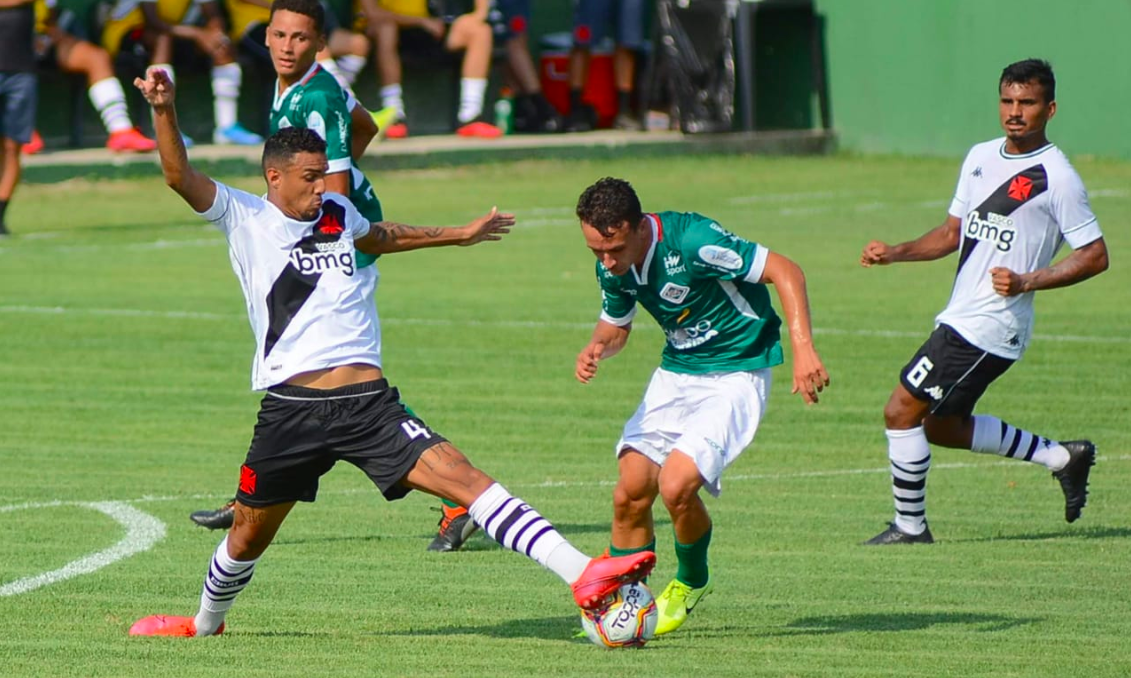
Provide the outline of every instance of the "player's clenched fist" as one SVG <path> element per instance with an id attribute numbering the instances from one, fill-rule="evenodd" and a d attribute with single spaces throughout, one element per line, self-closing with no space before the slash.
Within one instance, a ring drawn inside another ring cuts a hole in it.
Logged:
<path id="1" fill-rule="evenodd" d="M 882 241 L 874 240 L 867 244 L 862 253 L 860 262 L 862 266 L 867 267 L 874 265 L 884 265 L 892 263 L 891 254 L 892 248 Z"/>
<path id="2" fill-rule="evenodd" d="M 605 348 L 604 344 L 600 342 L 593 342 L 586 346 L 577 357 L 575 375 L 578 380 L 583 383 L 588 383 L 592 377 L 596 375 L 599 360 L 600 360 Z"/>

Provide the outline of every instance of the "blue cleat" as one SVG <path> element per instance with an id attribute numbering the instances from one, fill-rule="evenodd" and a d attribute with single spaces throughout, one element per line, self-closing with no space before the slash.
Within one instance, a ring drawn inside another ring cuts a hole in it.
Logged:
<path id="1" fill-rule="evenodd" d="M 242 127 L 238 122 L 226 128 L 215 130 L 213 136 L 213 143 L 219 145 L 241 145 L 250 146 L 264 143 L 263 137 Z"/>

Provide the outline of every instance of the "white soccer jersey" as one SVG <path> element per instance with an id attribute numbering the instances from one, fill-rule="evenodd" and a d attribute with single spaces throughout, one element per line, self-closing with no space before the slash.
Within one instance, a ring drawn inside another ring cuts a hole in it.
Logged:
<path id="1" fill-rule="evenodd" d="M 318 219 L 303 222 L 286 217 L 276 206 L 261 198 L 216 182 L 217 192 L 213 206 L 201 215 L 226 234 L 232 267 L 241 285 L 257 346 L 252 368 L 252 388 L 260 391 L 300 373 L 354 363 L 381 366 L 380 327 L 373 299 L 378 274 L 375 265 L 356 269 L 354 257 L 354 240 L 367 234 L 372 226 L 343 195 L 326 192 Z"/>
<path id="2" fill-rule="evenodd" d="M 1022 275 L 1047 266 L 1065 240 L 1074 250 L 1103 237 L 1089 204 L 1084 184 L 1064 154 L 1052 143 L 1025 155 L 1006 154 L 1004 137 L 973 146 L 964 161 L 949 215 L 962 219 L 959 261 L 952 294 L 946 308 L 936 317 L 936 323 L 949 325 L 970 343 L 986 351 L 1009 359 L 1020 359 L 1032 335 L 1034 292 L 1005 298 L 994 292 L 990 269 L 1002 266 Z"/>

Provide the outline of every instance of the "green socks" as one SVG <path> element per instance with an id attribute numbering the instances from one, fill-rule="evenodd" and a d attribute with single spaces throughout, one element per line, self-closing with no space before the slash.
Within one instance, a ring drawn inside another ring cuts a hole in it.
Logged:
<path id="1" fill-rule="evenodd" d="M 678 567 L 675 579 L 693 588 L 701 588 L 707 584 L 709 577 L 707 555 L 713 528 L 709 527 L 705 534 L 692 544 L 680 544 L 677 539 L 674 546 L 678 562 Z"/>

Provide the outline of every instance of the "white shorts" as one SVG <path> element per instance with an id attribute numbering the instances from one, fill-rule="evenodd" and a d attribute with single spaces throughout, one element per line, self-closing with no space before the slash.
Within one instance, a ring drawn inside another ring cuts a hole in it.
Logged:
<path id="1" fill-rule="evenodd" d="M 627 448 L 633 448 L 661 467 L 672 450 L 676 448 L 694 460 L 708 491 L 716 497 L 721 493 L 721 474 L 752 441 L 765 410 L 771 383 L 771 369 L 686 375 L 661 369 L 655 371 L 637 411 L 626 424 L 615 451 L 618 457 Z"/>

